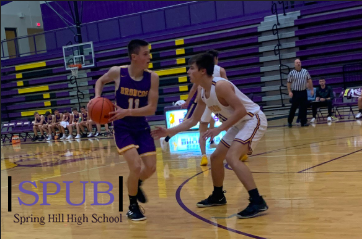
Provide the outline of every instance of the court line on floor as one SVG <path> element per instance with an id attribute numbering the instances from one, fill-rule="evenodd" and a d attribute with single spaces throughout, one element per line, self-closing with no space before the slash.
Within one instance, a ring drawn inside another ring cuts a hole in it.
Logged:
<path id="1" fill-rule="evenodd" d="M 176 199 L 181 208 L 188 213 L 196 218 L 214 226 L 239 234 L 253 238 L 262 239 L 267 239 L 262 237 L 261 237 L 243 232 L 239 231 L 235 229 L 231 228 L 225 226 L 211 221 L 197 214 L 188 208 L 183 202 L 181 198 L 181 191 L 184 185 L 192 179 L 197 176 L 205 172 L 210 170 L 211 168 L 208 169 L 200 172 L 189 178 L 182 183 L 178 188 L 176 192 Z M 291 148 L 296 147 L 318 143 L 325 142 L 333 140 L 348 138 L 353 137 L 358 137 L 356 136 L 347 136 L 343 137 L 337 138 L 316 142 L 308 143 L 300 145 L 288 147 L 270 151 L 265 152 L 254 155 L 253 156 L 268 154 L 269 153 L 287 149 Z"/>
<path id="2" fill-rule="evenodd" d="M 333 159 L 327 161 L 316 165 L 300 171 L 297 173 L 302 173 L 306 171 L 322 165 L 326 164 L 339 159 L 343 158 L 352 154 L 354 154 L 358 152 L 362 151 L 362 149 L 359 149 L 359 150 L 349 153 Z"/>
<path id="3" fill-rule="evenodd" d="M 205 222 L 212 225 L 226 230 L 242 235 L 257 239 L 267 239 L 265 238 L 250 234 L 231 228 L 225 226 L 209 220 L 199 215 L 188 208 L 183 202 L 181 198 L 181 191 L 184 185 L 189 181 L 195 177 L 205 172 L 210 170 L 211 168 L 208 169 L 203 171 L 202 171 L 193 176 L 189 178 L 181 184 L 178 188 L 176 192 L 176 199 L 178 203 L 181 207 L 184 210 L 188 213 L 196 218 Z"/>
<path id="4" fill-rule="evenodd" d="M 97 169 L 105 167 L 111 166 L 110 164 L 108 165 L 106 165 L 92 168 L 88 169 L 81 170 L 69 173 L 58 175 L 53 176 L 51 177 L 43 178 L 40 180 L 48 179 L 52 178 L 59 177 L 71 174 L 76 173 L 87 171 L 95 169 Z M 124 162 L 114 163 L 114 165 L 119 164 L 126 163 L 125 160 Z M 20 184 L 13 184 L 12 187 L 14 186 L 18 186 Z M 8 188 L 8 186 L 4 186 L 6 187 L 1 187 L 1 189 Z M 34 180 L 34 182 L 36 181 L 40 181 L 38 180 Z"/>

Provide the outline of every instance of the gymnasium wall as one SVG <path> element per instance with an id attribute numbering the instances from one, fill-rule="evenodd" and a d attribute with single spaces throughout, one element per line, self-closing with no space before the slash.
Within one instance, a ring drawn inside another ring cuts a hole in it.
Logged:
<path id="1" fill-rule="evenodd" d="M 136 13 L 179 4 L 185 3 L 185 1 L 83 1 L 83 13 L 84 13 L 82 21 L 83 23 L 87 23 L 101 20 L 109 18 L 119 17 L 125 15 Z M 45 31 L 52 30 L 65 27 L 64 23 L 43 1 L 41 5 L 41 10 L 44 22 L 44 27 Z M 58 1 L 57 3 L 49 2 L 54 9 L 60 13 L 64 13 L 64 9 L 70 14 L 69 6 L 68 1 Z M 72 20 L 68 16 L 64 16 L 69 20 Z M 81 9 L 81 4 L 79 1 L 79 9 Z M 73 2 L 71 2 L 71 6 L 73 9 Z M 62 14 L 63 16 L 66 14 Z"/>
<path id="2" fill-rule="evenodd" d="M 267 1 L 202 1 L 198 2 L 183 2 L 184 4 L 133 14 L 129 14 L 138 10 L 138 2 L 94 2 L 88 7 L 88 2 L 84 2 L 84 11 L 82 31 L 83 42 L 92 41 L 96 44 L 99 42 L 113 42 L 118 39 L 126 37 L 143 37 L 150 34 L 162 34 L 167 31 L 182 31 L 192 27 L 196 27 L 207 24 L 217 24 L 224 21 L 232 19 L 238 19 L 243 20 L 256 15 L 263 16 L 268 16 L 271 12 L 271 2 Z M 74 35 L 69 29 L 65 28 L 54 32 L 50 32 L 45 35 L 48 51 L 59 49 L 71 41 L 74 43 Z M 47 30 L 66 26 L 61 20 L 54 16 L 48 6 L 41 4 L 44 24 L 44 28 Z M 294 2 L 296 7 L 306 4 L 302 1 Z M 149 8 L 154 7 L 161 7 L 154 2 L 155 5 L 148 5 Z M 106 19 L 106 20 L 95 22 L 89 22 L 96 19 Z M 295 8 L 288 7 L 287 12 L 291 11 Z M 279 11 L 281 11 L 282 5 L 278 4 Z M 62 9 L 70 9 L 68 5 Z M 95 6 L 103 10 L 97 11 Z M 116 16 L 119 14 L 117 18 L 107 19 Z M 109 8 L 115 9 L 108 12 Z M 132 3 L 134 5 L 122 5 Z M 129 8 L 129 12 L 124 10 Z M 59 4 L 68 4 L 59 2 Z M 127 15 L 123 14 L 130 13 Z"/>
<path id="3" fill-rule="evenodd" d="M 37 27 L 36 23 L 41 23 L 41 26 L 43 26 L 42 15 L 40 8 L 40 1 L 13 1 L 8 3 L 1 6 L 1 40 L 6 39 L 5 28 L 17 28 L 17 37 L 29 35 L 28 29 L 42 29 L 42 27 Z M 31 47 L 29 43 L 29 38 L 19 39 L 18 42 L 20 52 L 29 52 Z M 45 48 L 45 39 L 40 39 L 40 37 L 36 39 L 38 46 L 43 45 Z M 9 54 L 6 43 L 3 47 L 5 54 Z M 23 13 L 24 17 L 20 18 L 19 14 Z"/>

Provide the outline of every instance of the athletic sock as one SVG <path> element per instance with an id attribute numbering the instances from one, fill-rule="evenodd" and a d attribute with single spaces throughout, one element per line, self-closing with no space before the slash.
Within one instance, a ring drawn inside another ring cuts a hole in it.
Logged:
<path id="1" fill-rule="evenodd" d="M 129 195 L 130 205 L 134 204 L 138 204 L 137 201 L 137 196 L 133 196 Z"/>
<path id="2" fill-rule="evenodd" d="M 213 194 L 218 197 L 221 197 L 223 194 L 223 186 L 219 187 L 215 187 L 214 185 L 214 190 Z"/>
<path id="3" fill-rule="evenodd" d="M 255 202 L 257 204 L 261 203 L 261 201 L 262 201 L 257 188 L 253 189 L 249 191 L 248 192 L 251 199 L 251 201 Z"/>

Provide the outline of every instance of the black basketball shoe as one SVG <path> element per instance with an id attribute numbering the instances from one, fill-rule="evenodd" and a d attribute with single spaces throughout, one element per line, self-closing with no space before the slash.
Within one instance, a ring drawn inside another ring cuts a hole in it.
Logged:
<path id="1" fill-rule="evenodd" d="M 211 194 L 208 198 L 201 201 L 197 203 L 197 207 L 202 208 L 204 207 L 219 206 L 225 205 L 227 203 L 226 198 L 224 194 L 227 191 L 222 191 L 224 192 L 220 195 Z"/>
<path id="2" fill-rule="evenodd" d="M 260 197 L 261 199 L 261 201 L 257 203 L 255 202 L 250 198 L 249 200 L 250 202 L 246 209 L 245 209 L 237 214 L 237 217 L 241 219 L 245 219 L 254 217 L 268 210 L 268 207 L 266 203 L 262 197 Z"/>
<path id="3" fill-rule="evenodd" d="M 129 210 L 126 215 L 127 215 L 128 218 L 134 221 L 141 221 L 146 220 L 146 218 L 141 211 L 139 205 L 137 204 L 133 204 L 129 206 Z"/>

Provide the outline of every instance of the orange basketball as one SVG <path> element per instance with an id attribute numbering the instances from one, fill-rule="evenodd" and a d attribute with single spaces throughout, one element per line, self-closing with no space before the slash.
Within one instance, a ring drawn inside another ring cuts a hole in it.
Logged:
<path id="1" fill-rule="evenodd" d="M 92 120 L 98 124 L 107 124 L 110 117 L 109 113 L 115 111 L 114 106 L 110 100 L 106 98 L 100 97 L 97 98 L 92 100 L 88 106 L 88 112 L 90 116 L 91 120 Z"/>

